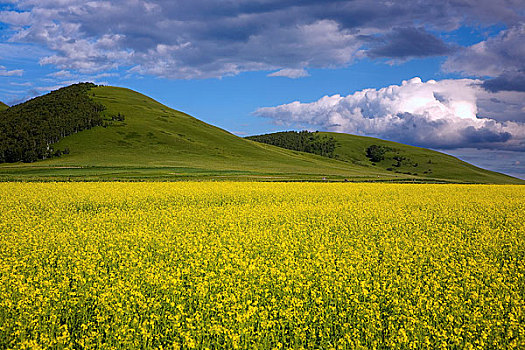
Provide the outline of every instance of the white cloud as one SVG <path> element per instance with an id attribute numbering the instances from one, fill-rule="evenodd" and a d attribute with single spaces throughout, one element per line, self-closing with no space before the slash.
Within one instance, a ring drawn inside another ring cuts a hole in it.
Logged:
<path id="1" fill-rule="evenodd" d="M 2 66 L 0 66 L 0 76 L 9 77 L 17 76 L 19 77 L 23 75 L 24 74 L 24 70 L 20 69 L 11 70 L 7 70 L 6 67 Z"/>
<path id="2" fill-rule="evenodd" d="M 434 32 L 455 30 L 461 23 L 506 24 L 509 28 L 523 21 L 523 0 L 493 0 L 438 2 L 429 0 L 381 1 L 356 0 L 350 1 L 331 0 L 302 2 L 275 0 L 253 1 L 179 0 L 112 0 L 20 0 L 12 2 L 11 11 L 0 11 L 0 21 L 9 25 L 7 32 L 11 42 L 35 44 L 52 52 L 39 55 L 41 64 L 53 65 L 61 69 L 92 73 L 123 67 L 137 73 L 180 79 L 219 77 L 237 74 L 244 71 L 312 68 L 343 67 L 364 56 L 370 48 L 370 38 L 381 39 L 381 48 L 375 47 L 375 57 L 424 57 L 448 52 L 448 46 L 435 36 Z M 413 37 L 425 39 L 414 44 Z"/>
<path id="3" fill-rule="evenodd" d="M 60 78 L 68 78 L 72 76 L 72 73 L 69 71 L 65 70 L 61 70 L 56 72 L 48 74 L 49 77 Z"/>
<path id="4" fill-rule="evenodd" d="M 274 107 L 260 108 L 253 114 L 273 119 L 277 123 L 285 125 L 317 128 L 333 131 L 369 135 L 422 146 L 438 148 L 478 147 L 525 150 L 525 120 L 519 119 L 512 121 L 499 121 L 495 118 L 482 118 L 484 111 L 479 109 L 477 100 L 482 99 L 487 104 L 491 94 L 483 89 L 479 80 L 465 79 L 422 82 L 420 78 L 414 78 L 401 84 L 378 89 L 366 89 L 344 97 L 339 95 L 326 96 L 312 103 L 295 102 Z M 503 99 L 507 96 L 503 94 L 499 98 Z M 525 99 L 525 92 L 520 97 Z"/>
<path id="5" fill-rule="evenodd" d="M 269 74 L 266 76 L 273 77 L 285 77 L 293 79 L 301 78 L 310 76 L 308 72 L 304 69 L 299 69 L 285 68 L 287 69 L 282 69 L 278 71 Z"/>
<path id="6" fill-rule="evenodd" d="M 0 11 L 0 22 L 6 23 L 9 24 L 16 26 L 22 26 L 29 25 L 31 22 L 31 14 L 28 12 L 5 11 L 4 11 Z"/>
<path id="7" fill-rule="evenodd" d="M 454 55 L 448 58 L 444 64 L 443 69 L 450 72 L 460 72 L 466 75 L 483 76 L 499 76 L 506 73 L 515 73 L 525 71 L 525 24 L 523 24 L 502 31 L 496 36 L 466 48 L 461 49 Z"/>
<path id="8" fill-rule="evenodd" d="M 20 83 L 12 82 L 9 84 L 13 86 L 28 87 L 33 86 L 33 83 L 29 82 Z"/>
<path id="9" fill-rule="evenodd" d="M 54 42 L 49 45 L 55 50 L 61 53 L 60 54 L 44 57 L 40 60 L 40 64 L 45 65 L 51 64 L 63 70 L 74 70 L 85 73 L 92 73 L 117 68 L 123 65 L 129 64 L 129 59 L 132 57 L 133 53 L 124 49 L 119 50 L 120 42 L 125 39 L 120 35 L 104 35 L 96 40 L 78 39 L 67 39 L 63 37 L 53 38 Z M 53 35 L 50 33 L 39 33 L 39 35 L 47 37 Z"/>

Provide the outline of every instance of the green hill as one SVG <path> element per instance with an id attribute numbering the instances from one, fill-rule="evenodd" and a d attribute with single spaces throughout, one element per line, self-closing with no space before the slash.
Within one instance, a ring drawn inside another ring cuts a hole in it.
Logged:
<path id="1" fill-rule="evenodd" d="M 11 163 L 16 161 L 33 162 L 39 159 L 44 159 L 60 155 L 60 151 L 55 151 L 52 145 L 66 136 L 103 124 L 104 120 L 100 114 L 104 106 L 97 104 L 89 97 L 87 92 L 96 85 L 88 83 L 80 83 L 54 91 L 48 94 L 30 100 L 0 112 L 0 135 L 4 136 L 0 140 L 0 163 L 7 162 Z"/>
<path id="2" fill-rule="evenodd" d="M 0 179 L 62 179 L 66 178 L 93 179 L 193 179 L 197 178 L 232 179 L 319 179 L 330 176 L 336 179 L 351 178 L 376 178 L 380 176 L 395 178 L 383 171 L 376 172 L 301 152 L 293 152 L 276 147 L 245 140 L 219 128 L 212 126 L 181 112 L 169 108 L 144 95 L 125 88 L 109 87 L 97 87 L 89 90 L 89 94 L 95 103 L 104 105 L 105 109 L 102 113 L 102 119 L 109 122 L 107 126 L 98 126 L 66 137 L 53 145 L 54 149 L 69 150 L 69 154 L 33 163 L 14 163 L 0 165 Z M 123 121 L 111 120 L 118 115 L 125 116 Z"/>
<path id="3" fill-rule="evenodd" d="M 397 176 L 410 176 L 429 181 L 440 180 L 459 182 L 492 183 L 525 183 L 525 181 L 502 174 L 480 168 L 451 156 L 435 151 L 380 139 L 341 133 L 325 132 L 290 131 L 245 137 L 254 141 L 274 145 L 292 150 L 297 150 L 317 154 L 348 163 L 352 165 L 367 168 L 371 171 L 385 171 Z"/>
<path id="4" fill-rule="evenodd" d="M 6 109 L 10 107 L 4 103 L 0 101 L 0 111 L 6 110 Z"/>
<path id="5" fill-rule="evenodd" d="M 519 183 L 524 181 L 498 173 L 486 170 L 460 160 L 454 157 L 440 152 L 370 137 L 366 137 L 346 134 L 321 132 L 320 135 L 332 137 L 337 142 L 334 152 L 336 158 L 350 163 L 384 170 L 397 174 L 415 175 L 419 177 L 466 181 L 470 182 L 493 183 L 506 182 Z M 379 146 L 384 150 L 384 159 L 375 162 L 367 156 L 367 149 L 374 145 Z"/>
<path id="6" fill-rule="evenodd" d="M 456 174 L 450 172 L 441 179 L 436 166 L 431 174 L 408 174 L 387 170 L 387 163 L 374 166 L 359 154 L 364 151 L 347 149 L 345 135 L 334 134 L 338 139 L 338 159 L 285 149 L 240 138 L 226 131 L 203 122 L 184 113 L 171 109 L 142 94 L 123 88 L 99 86 L 86 91 L 96 105 L 103 105 L 105 110 L 101 114 L 102 124 L 65 137 L 51 146 L 56 150 L 68 150 L 68 154 L 31 163 L 0 163 L 0 180 L 183 180 L 187 179 L 288 181 L 293 180 L 314 180 L 341 181 L 345 179 L 352 181 L 437 181 L 467 182 L 524 183 L 517 179 L 469 166 L 452 157 L 442 155 L 463 166 Z M 477 174 L 474 181 L 471 174 Z"/>

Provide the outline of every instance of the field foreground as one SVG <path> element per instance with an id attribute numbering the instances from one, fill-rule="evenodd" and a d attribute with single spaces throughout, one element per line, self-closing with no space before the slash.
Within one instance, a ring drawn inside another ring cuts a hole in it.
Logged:
<path id="1" fill-rule="evenodd" d="M 296 349 L 443 348 L 525 348 L 525 186 L 257 183 L 0 183 L 0 349 L 7 348 L 190 348 Z"/>

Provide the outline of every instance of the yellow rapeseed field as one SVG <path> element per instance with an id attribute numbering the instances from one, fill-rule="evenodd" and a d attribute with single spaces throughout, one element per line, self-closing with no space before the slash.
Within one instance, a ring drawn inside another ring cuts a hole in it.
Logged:
<path id="1" fill-rule="evenodd" d="M 261 183 L 0 183 L 0 349 L 96 349 L 220 349 L 490 349 L 525 348 L 525 188 L 521 186 Z"/>

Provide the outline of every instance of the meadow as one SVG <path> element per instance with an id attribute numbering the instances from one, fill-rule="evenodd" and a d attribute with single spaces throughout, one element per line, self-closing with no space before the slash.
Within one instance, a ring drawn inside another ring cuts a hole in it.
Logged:
<path id="1" fill-rule="evenodd" d="M 198 182 L 178 183 L 113 183 L 0 183 L 0 349 L 151 349 L 480 349 L 525 348 L 525 186 L 501 185 L 403 185 L 399 184 Z"/>

